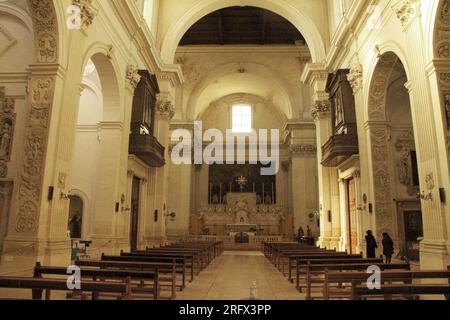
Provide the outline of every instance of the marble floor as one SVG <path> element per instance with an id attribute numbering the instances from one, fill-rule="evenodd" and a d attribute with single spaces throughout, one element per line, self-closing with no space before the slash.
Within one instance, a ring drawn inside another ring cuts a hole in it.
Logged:
<path id="1" fill-rule="evenodd" d="M 259 300 L 305 300 L 305 295 L 297 291 L 287 280 L 264 256 L 261 252 L 251 251 L 226 251 L 223 255 L 214 260 L 208 268 L 202 271 L 200 275 L 191 283 L 187 287 L 183 292 L 177 294 L 177 300 L 245 300 L 250 298 L 250 288 L 255 280 L 256 281 Z"/>

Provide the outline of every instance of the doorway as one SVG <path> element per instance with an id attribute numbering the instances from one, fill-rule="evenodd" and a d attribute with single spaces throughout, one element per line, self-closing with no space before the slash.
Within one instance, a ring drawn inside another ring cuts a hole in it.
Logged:
<path id="1" fill-rule="evenodd" d="M 140 192 L 140 179 L 136 177 L 133 177 L 132 187 L 131 208 L 131 217 L 130 236 L 131 252 L 136 251 L 138 246 L 138 226 L 139 214 Z"/>

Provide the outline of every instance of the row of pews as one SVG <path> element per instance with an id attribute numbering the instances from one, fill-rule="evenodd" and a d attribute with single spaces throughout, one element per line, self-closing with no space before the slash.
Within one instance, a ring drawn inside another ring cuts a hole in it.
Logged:
<path id="1" fill-rule="evenodd" d="M 177 292 L 184 290 L 188 282 L 192 282 L 212 261 L 223 253 L 224 249 L 223 242 L 184 242 L 156 248 L 148 248 L 144 251 L 122 252 L 118 255 L 110 255 L 102 254 L 101 259 L 77 259 L 72 266 L 67 267 L 55 266 L 44 266 L 38 262 L 35 267 L 33 277 L 0 277 L 0 288 L 31 290 L 31 299 L 36 300 L 52 300 L 52 292 L 64 292 L 67 299 L 88 300 L 118 299 L 122 300 L 143 299 L 148 300 L 175 299 Z"/>
<path id="2" fill-rule="evenodd" d="M 283 242 L 285 243 L 263 243 L 264 254 L 274 265 L 301 292 L 305 292 L 307 300 L 316 299 L 342 299 L 359 300 L 371 298 L 389 300 L 399 298 L 416 298 L 423 295 L 444 296 L 448 301 L 450 297 L 450 267 L 446 270 L 412 271 L 408 263 L 395 263 L 385 264 L 382 259 L 371 259 L 363 258 L 362 254 L 350 254 L 324 249 L 302 243 Z M 380 281 L 376 284 L 374 275 L 379 277 Z"/>

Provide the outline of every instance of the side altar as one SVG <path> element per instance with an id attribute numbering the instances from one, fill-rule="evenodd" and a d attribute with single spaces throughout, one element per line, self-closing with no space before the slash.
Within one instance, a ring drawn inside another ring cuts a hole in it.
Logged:
<path id="1" fill-rule="evenodd" d="M 257 193 L 228 193 L 223 205 L 219 204 L 203 205 L 200 210 L 191 217 L 191 234 L 198 235 L 233 236 L 240 233 L 245 233 L 249 236 L 265 236 L 282 235 L 291 236 L 293 233 L 293 220 L 292 216 L 287 214 L 283 206 L 275 204 L 257 204 Z"/>

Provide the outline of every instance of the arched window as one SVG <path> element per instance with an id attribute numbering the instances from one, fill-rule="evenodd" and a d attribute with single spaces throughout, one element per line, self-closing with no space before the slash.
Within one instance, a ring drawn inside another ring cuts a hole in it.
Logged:
<path id="1" fill-rule="evenodd" d="M 83 208 L 84 210 L 83 200 L 78 196 L 70 196 L 69 214 L 68 229 L 70 233 L 70 237 L 73 239 L 82 239 L 82 230 Z"/>
<path id="2" fill-rule="evenodd" d="M 237 104 L 232 106 L 232 133 L 252 133 L 252 106 L 245 104 Z"/>

